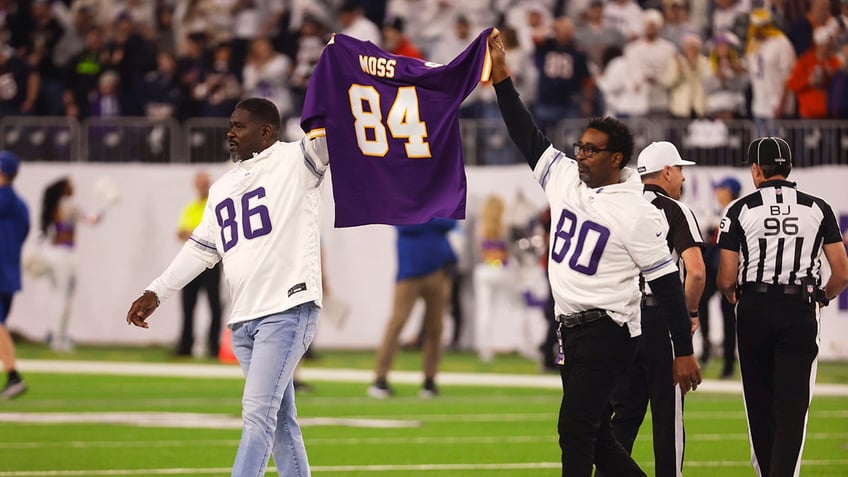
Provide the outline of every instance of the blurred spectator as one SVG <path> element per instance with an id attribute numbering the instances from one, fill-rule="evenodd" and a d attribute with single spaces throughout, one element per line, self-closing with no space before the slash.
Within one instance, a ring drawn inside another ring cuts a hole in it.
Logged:
<path id="1" fill-rule="evenodd" d="M 165 3 L 157 5 L 156 12 L 156 17 L 154 41 L 155 47 L 157 52 L 171 52 L 176 54 L 177 50 L 177 44 L 174 29 L 174 9 L 173 5 Z"/>
<path id="2" fill-rule="evenodd" d="M 501 37 L 503 41 L 505 49 L 508 53 L 506 60 L 507 66 L 511 72 L 511 77 L 516 89 L 521 96 L 525 104 L 530 105 L 534 105 L 537 98 L 538 76 L 538 71 L 530 53 L 520 49 L 516 32 L 512 27 L 504 27 L 501 31 Z"/>
<path id="3" fill-rule="evenodd" d="M 505 203 L 499 195 L 490 195 L 484 203 L 479 213 L 475 234 L 476 253 L 478 260 L 473 272 L 473 283 L 475 299 L 475 347 L 481 362 L 488 363 L 494 359 L 495 351 L 492 341 L 492 322 L 498 323 L 507 310 L 507 306 L 515 292 L 513 283 L 510 278 L 509 259 L 509 246 L 506 226 L 504 221 Z"/>
<path id="4" fill-rule="evenodd" d="M 810 0 L 808 8 L 805 15 L 801 16 L 795 23 L 785 25 L 784 31 L 792 44 L 797 57 L 806 52 L 814 46 L 814 30 L 818 28 L 827 26 L 834 21 L 831 11 L 831 0 Z"/>
<path id="5" fill-rule="evenodd" d="M 298 33 L 297 48 L 294 67 L 291 78 L 291 89 L 293 100 L 294 114 L 300 116 L 308 83 L 326 43 L 326 29 L 324 24 L 316 17 L 309 15 L 304 18 Z"/>
<path id="6" fill-rule="evenodd" d="M 712 117 L 728 120 L 738 117 L 742 117 L 745 113 L 745 94 L 749 81 L 747 72 L 741 61 L 738 51 L 740 43 L 737 37 L 731 32 L 725 32 L 712 39 L 712 47 L 709 53 L 709 69 L 704 81 L 707 112 Z"/>
<path id="7" fill-rule="evenodd" d="M 90 97 L 90 111 L 92 116 L 97 117 L 118 117 L 124 115 L 123 105 L 123 99 L 119 91 L 120 81 L 120 77 L 116 71 L 108 70 L 99 76 L 95 93 Z"/>
<path id="8" fill-rule="evenodd" d="M 178 55 L 187 54 L 188 39 L 202 37 L 212 42 L 229 41 L 232 29 L 232 19 L 226 9 L 222 8 L 217 0 L 185 0 L 176 2 L 173 17 L 173 23 Z"/>
<path id="9" fill-rule="evenodd" d="M 748 2 L 744 0 L 714 0 L 714 7 L 712 15 L 711 32 L 713 36 L 719 35 L 725 32 L 732 32 L 738 36 L 745 33 L 735 30 L 740 18 L 743 19 L 748 15 L 750 8 Z"/>
<path id="10" fill-rule="evenodd" d="M 699 307 L 700 331 L 702 338 L 702 351 L 700 360 L 703 365 L 707 364 L 712 356 L 712 344 L 710 340 L 710 302 L 718 290 L 716 286 L 716 279 L 719 267 L 720 249 L 717 244 L 717 239 L 719 231 L 719 223 L 726 207 L 740 196 L 741 190 L 741 183 L 732 176 L 728 176 L 713 185 L 715 202 L 714 208 L 705 220 L 703 257 L 706 269 L 706 281 L 704 290 L 701 296 Z M 723 353 L 724 363 L 720 377 L 724 379 L 732 377 L 735 369 L 736 353 L 736 326 L 734 305 L 729 302 L 723 294 L 719 293 L 720 307 L 722 313 L 723 331 Z"/>
<path id="11" fill-rule="evenodd" d="M 156 16 L 156 3 L 163 3 L 161 2 L 152 2 L 148 0 L 119 0 L 114 2 L 114 8 L 110 16 L 114 19 L 124 17 L 128 18 L 137 29 L 138 33 L 147 39 L 153 39 L 155 30 Z"/>
<path id="12" fill-rule="evenodd" d="M 421 59 L 424 59 L 423 55 L 404 33 L 404 20 L 400 17 L 393 17 L 388 19 L 383 25 L 382 30 L 382 37 L 381 48 L 392 54 Z"/>
<path id="13" fill-rule="evenodd" d="M 252 42 L 248 59 L 243 71 L 243 88 L 245 97 L 258 97 L 270 100 L 277 106 L 281 116 L 284 120 L 292 114 L 292 103 L 288 83 L 291 72 L 291 62 L 288 57 L 275 51 L 270 41 L 266 38 L 257 38 Z"/>
<path id="14" fill-rule="evenodd" d="M 112 32 L 112 38 L 107 47 L 110 53 L 110 68 L 115 69 L 119 76 L 119 82 L 120 94 L 123 100 L 121 114 L 128 116 L 140 116 L 144 114 L 143 105 L 144 75 L 156 68 L 156 58 L 153 46 L 146 38 L 139 33 L 137 26 L 128 12 L 124 11 L 116 18 Z"/>
<path id="15" fill-rule="evenodd" d="M 233 69 L 231 58 L 232 47 L 227 43 L 222 43 L 215 47 L 211 64 L 202 70 L 199 82 L 193 89 L 193 100 L 199 104 L 199 114 L 204 117 L 226 117 L 235 107 L 241 97 L 241 88 L 237 74 Z"/>
<path id="16" fill-rule="evenodd" d="M 464 50 L 470 43 L 473 38 L 473 34 L 471 30 L 471 26 L 466 16 L 458 15 L 455 19 L 453 27 L 443 34 L 433 45 L 428 60 L 441 64 L 447 64 Z"/>
<path id="17" fill-rule="evenodd" d="M 337 16 L 337 20 L 340 28 L 339 32 L 360 40 L 369 41 L 376 45 L 380 45 L 380 30 L 372 21 L 365 17 L 362 5 L 357 0 L 346 0 L 339 10 Z"/>
<path id="18" fill-rule="evenodd" d="M 28 65 L 39 73 L 41 84 L 39 111 L 51 115 L 62 115 L 62 84 L 60 71 L 53 59 L 55 49 L 60 39 L 64 33 L 64 29 L 60 23 L 53 15 L 49 0 L 35 0 L 30 3 L 29 18 L 19 18 L 14 20 L 25 22 L 31 25 L 28 29 L 18 31 L 19 37 L 12 36 L 10 43 L 14 48 L 22 47 L 26 49 Z M 20 6 L 19 13 L 27 17 L 27 10 L 25 4 Z"/>
<path id="19" fill-rule="evenodd" d="M 435 397 L 439 392 L 435 382 L 442 350 L 441 340 L 444 314 L 450 288 L 450 278 L 448 267 L 456 263 L 456 257 L 446 236 L 456 225 L 456 220 L 435 218 L 424 224 L 397 227 L 397 249 L 398 269 L 393 298 L 392 315 L 387 325 L 377 356 L 374 383 L 368 388 L 368 396 L 380 399 L 391 396 L 394 392 L 388 383 L 388 375 L 399 347 L 399 336 L 418 298 L 423 298 L 425 306 L 424 317 L 423 360 L 424 382 L 419 395 L 423 398 Z"/>
<path id="20" fill-rule="evenodd" d="M 620 31 L 623 36 L 629 41 L 635 40 L 641 36 L 644 30 L 643 17 L 643 10 L 637 3 L 632 0 L 614 0 L 604 4 L 603 14 L 604 24 Z"/>
<path id="21" fill-rule="evenodd" d="M 591 64 L 595 71 L 600 71 L 604 51 L 611 46 L 617 46 L 622 49 L 626 40 L 619 30 L 604 24 L 602 20 L 604 8 L 604 4 L 599 0 L 592 0 L 585 12 L 584 20 L 578 23 L 575 35 L 575 39 L 578 46 L 585 51 Z"/>
<path id="22" fill-rule="evenodd" d="M 745 58 L 749 67 L 752 94 L 751 113 L 755 121 L 756 135 L 760 137 L 778 134 L 773 119 L 782 117 L 787 109 L 784 92 L 786 80 L 791 72 L 796 60 L 792 45 L 785 35 L 775 26 L 770 10 L 756 9 L 751 12 L 748 38 L 745 50 Z"/>
<path id="23" fill-rule="evenodd" d="M 86 7 L 80 7 L 73 12 L 72 21 L 66 26 L 63 34 L 54 50 L 53 60 L 57 67 L 61 69 L 65 69 L 71 60 L 85 48 L 85 37 L 87 33 L 91 28 L 98 27 L 95 16 L 91 9 Z"/>
<path id="24" fill-rule="evenodd" d="M 204 291 L 208 301 L 210 312 L 210 321 L 206 344 L 207 355 L 215 360 L 218 356 L 220 342 L 222 309 L 220 293 L 221 262 L 212 267 L 204 270 L 181 290 L 181 300 L 183 316 L 182 331 L 177 345 L 176 354 L 180 356 L 192 356 L 194 340 L 194 314 L 199 292 Z M 184 207 L 179 222 L 177 234 L 178 239 L 182 242 L 189 240 L 194 229 L 200 224 L 207 202 L 211 181 L 209 175 L 204 172 L 199 172 L 195 175 L 193 184 L 197 194 L 195 199 Z"/>
<path id="25" fill-rule="evenodd" d="M 669 112 L 673 118 L 703 118 L 706 114 L 706 97 L 704 79 L 709 74 L 710 66 L 708 58 L 701 53 L 702 41 L 697 35 L 689 33 L 682 38 L 682 54 L 676 54 L 673 61 L 669 62 L 668 67 L 661 79 L 660 83 L 669 89 Z"/>
<path id="26" fill-rule="evenodd" d="M 192 35 L 184 40 L 184 44 L 183 53 L 178 56 L 177 61 L 177 75 L 178 81 L 182 89 L 182 95 L 186 99 L 183 117 L 190 117 L 199 115 L 200 105 L 192 99 L 192 92 L 194 85 L 199 82 L 205 66 L 205 36 L 201 35 Z"/>
<path id="27" fill-rule="evenodd" d="M 648 84 L 642 76 L 640 70 L 633 70 L 628 59 L 624 57 L 622 50 L 619 46 L 610 46 L 605 49 L 601 65 L 601 71 L 597 81 L 598 87 L 603 96 L 605 110 L 604 114 L 621 119 L 633 117 L 641 117 L 648 114 Z"/>
<path id="28" fill-rule="evenodd" d="M 419 47 L 427 59 L 431 58 L 429 49 L 432 45 L 432 40 L 448 33 L 453 26 L 453 16 L 447 17 L 443 30 L 438 33 L 435 38 L 431 36 L 434 32 L 428 31 L 433 24 L 437 15 L 443 15 L 449 12 L 439 12 L 439 2 L 431 0 L 387 0 L 385 18 L 401 17 L 405 23 L 405 32 L 413 43 Z M 454 13 L 451 8 L 449 13 Z"/>
<path id="29" fill-rule="evenodd" d="M 832 76 L 838 71 L 841 66 L 842 62 L 837 52 L 833 35 L 830 29 L 824 26 L 815 28 L 814 35 L 814 47 L 800 55 L 786 83 L 787 90 L 794 92 L 797 99 L 799 116 L 803 119 L 819 119 L 828 117 L 827 110 L 827 96 Z"/>
<path id="30" fill-rule="evenodd" d="M 269 0 L 233 0 L 228 12 L 232 17 L 233 33 L 232 44 L 232 66 L 235 71 L 241 72 L 247 59 L 250 44 L 255 38 L 262 37 L 271 38 L 275 33 L 276 26 L 280 23 L 283 12 L 283 3 Z"/>
<path id="31" fill-rule="evenodd" d="M 682 50 L 684 37 L 691 34 L 701 36 L 701 32 L 698 27 L 689 20 L 689 11 L 685 0 L 663 0 L 662 5 L 662 11 L 664 18 L 664 22 L 659 35 L 677 46 Z"/>
<path id="32" fill-rule="evenodd" d="M 95 93 L 100 75 L 109 63 L 109 53 L 104 44 L 104 30 L 98 26 L 93 26 L 86 32 L 84 49 L 69 61 L 64 75 L 65 87 L 63 101 L 67 115 L 81 120 L 86 118 L 91 114 L 90 109 L 91 96 Z"/>
<path id="33" fill-rule="evenodd" d="M 828 116 L 831 118 L 848 118 L 848 43 L 841 45 L 841 56 L 842 60 L 840 68 L 834 73 L 831 79 L 830 88 L 828 92 Z"/>
<path id="34" fill-rule="evenodd" d="M 527 10 L 527 22 L 529 42 L 521 42 L 528 44 L 523 48 L 533 50 L 544 42 L 550 35 L 552 27 L 552 19 L 549 11 L 545 10 L 541 5 L 535 5 Z"/>
<path id="35" fill-rule="evenodd" d="M 834 18 L 831 24 L 834 30 L 834 34 L 836 35 L 837 43 L 840 47 L 843 45 L 848 44 L 848 0 L 840 0 L 839 15 Z"/>
<path id="36" fill-rule="evenodd" d="M 662 14 L 656 10 L 647 10 L 640 17 L 644 25 L 644 33 L 642 37 L 627 44 L 624 49 L 624 55 L 629 65 L 629 73 L 643 79 L 648 90 L 648 103 L 649 115 L 656 117 L 667 117 L 669 113 L 668 91 L 659 81 L 661 76 L 667 71 L 677 54 L 677 47 L 667 40 L 658 36 L 663 24 Z"/>
<path id="37" fill-rule="evenodd" d="M 41 78 L 37 71 L 30 68 L 26 61 L 18 56 L 13 48 L 0 41 L 0 117 L 33 114 L 40 87 Z"/>
<path id="38" fill-rule="evenodd" d="M 19 169 L 20 161 L 17 156 L 7 151 L 1 151 L 0 156 L 0 361 L 7 376 L 6 384 L 0 391 L 0 400 L 12 399 L 27 391 L 27 386 L 17 371 L 16 364 L 15 346 L 6 324 L 10 311 L 14 294 L 21 289 L 21 259 L 22 247 L 30 229 L 30 221 L 28 207 L 12 186 Z"/>
<path id="39" fill-rule="evenodd" d="M 88 159 L 94 161 L 140 160 L 141 156 L 135 154 L 141 153 L 135 145 L 131 138 L 137 131 L 131 129 L 127 130 L 111 123 L 111 121 L 103 120 L 96 122 L 89 127 L 89 135 Z M 97 89 L 90 98 L 90 112 L 92 118 L 116 118 L 126 114 L 124 108 L 125 98 L 120 91 L 120 76 L 114 70 L 108 70 L 99 75 Z M 125 146 L 120 151 L 120 146 Z"/>
<path id="40" fill-rule="evenodd" d="M 586 55 L 575 46 L 574 39 L 574 23 L 568 17 L 561 17 L 554 20 L 553 34 L 538 47 L 535 54 L 535 63 L 539 72 L 538 89 L 538 101 L 534 109 L 534 116 L 538 125 L 550 137 L 553 133 L 551 128 L 562 119 L 582 117 L 591 114 L 594 85 L 590 74 Z"/>
<path id="41" fill-rule="evenodd" d="M 145 115 L 149 118 L 154 119 L 177 118 L 182 111 L 184 98 L 182 89 L 177 77 L 177 62 L 173 53 L 169 51 L 162 51 L 157 54 L 157 69 L 145 74 Z"/>

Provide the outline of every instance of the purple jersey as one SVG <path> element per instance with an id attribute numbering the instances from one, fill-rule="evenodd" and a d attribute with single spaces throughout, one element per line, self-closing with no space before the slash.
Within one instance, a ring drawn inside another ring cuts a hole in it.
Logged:
<path id="1" fill-rule="evenodd" d="M 439 65 L 412 58 L 389 54 L 372 44 L 339 33 L 326 46 L 310 80 L 300 125 L 307 132 L 319 128 L 326 128 L 335 203 L 335 227 L 345 227 L 378 223 L 401 225 L 421 224 L 435 217 L 461 219 L 465 217 L 466 184 L 458 119 L 458 106 L 473 90 L 479 82 L 488 80 L 491 64 L 487 44 L 490 28 L 478 36 L 469 47 L 447 65 Z"/>

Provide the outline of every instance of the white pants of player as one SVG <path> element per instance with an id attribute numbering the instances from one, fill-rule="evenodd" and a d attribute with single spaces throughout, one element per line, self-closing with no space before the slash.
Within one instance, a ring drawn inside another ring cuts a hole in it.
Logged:
<path id="1" fill-rule="evenodd" d="M 511 279 L 511 270 L 507 267 L 490 265 L 482 263 L 475 266 L 473 278 L 475 301 L 475 345 L 480 359 L 484 362 L 489 362 L 494 358 L 493 333 L 492 322 L 501 320 L 495 320 L 495 316 L 512 309 L 512 298 L 515 293 L 515 289 Z"/>
<path id="2" fill-rule="evenodd" d="M 77 259 L 73 247 L 58 245 L 50 245 L 43 248 L 43 258 L 48 268 L 48 275 L 54 292 L 52 311 L 52 324 L 49 332 L 51 348 L 57 351 L 70 351 L 72 345 L 67 332 L 70 316 L 71 304 L 76 285 L 77 265 Z"/>

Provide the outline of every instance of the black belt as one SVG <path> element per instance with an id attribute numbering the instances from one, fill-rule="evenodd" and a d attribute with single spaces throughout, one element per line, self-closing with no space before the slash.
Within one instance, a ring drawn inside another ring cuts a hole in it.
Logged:
<path id="1" fill-rule="evenodd" d="M 655 296 L 651 295 L 644 295 L 642 298 L 641 302 L 641 306 L 644 307 L 656 307 L 660 305 L 659 301 Z"/>
<path id="2" fill-rule="evenodd" d="M 557 316 L 557 321 L 567 328 L 571 328 L 587 324 L 609 316 L 605 310 L 599 309 L 591 309 L 583 312 L 564 315 L 562 314 Z"/>
<path id="3" fill-rule="evenodd" d="M 742 285 L 742 289 L 743 293 L 754 293 L 792 295 L 802 295 L 803 289 L 800 285 L 790 285 L 770 284 L 758 282 L 747 282 Z"/>

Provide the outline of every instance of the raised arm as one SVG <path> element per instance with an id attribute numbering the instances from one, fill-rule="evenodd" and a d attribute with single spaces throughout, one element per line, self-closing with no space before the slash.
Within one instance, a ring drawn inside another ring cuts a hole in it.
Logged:
<path id="1" fill-rule="evenodd" d="M 489 37 L 489 47 L 492 60 L 492 81 L 497 96 L 499 108 L 511 138 L 527 161 L 531 168 L 535 168 L 536 164 L 543 153 L 552 143 L 537 126 L 530 112 L 522 102 L 518 93 L 513 84 L 505 62 L 505 51 L 504 46 L 497 30 L 493 30 Z"/>

